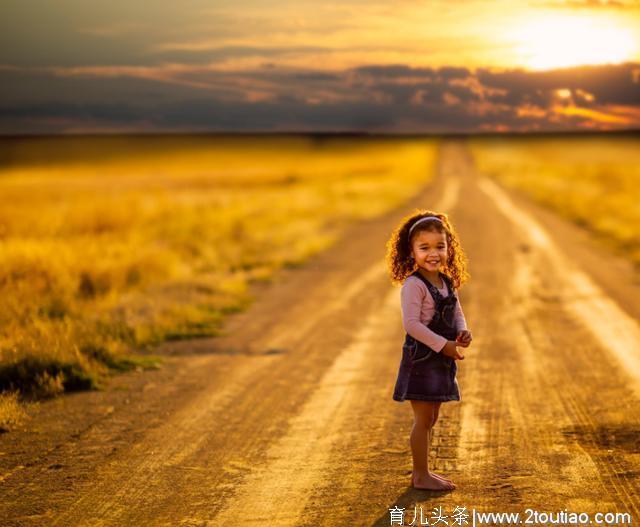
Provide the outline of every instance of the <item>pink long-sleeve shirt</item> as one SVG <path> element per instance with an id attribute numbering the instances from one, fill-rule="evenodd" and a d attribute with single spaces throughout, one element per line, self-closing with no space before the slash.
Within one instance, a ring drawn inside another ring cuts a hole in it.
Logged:
<path id="1" fill-rule="evenodd" d="M 408 276 L 401 288 L 401 302 L 403 326 L 406 332 L 416 339 L 422 342 L 437 352 L 441 351 L 447 342 L 446 338 L 434 332 L 426 326 L 432 319 L 435 312 L 435 303 L 425 284 L 418 278 L 414 276 Z M 466 322 L 459 300 L 456 304 L 455 319 L 458 331 L 467 329 Z M 443 289 L 437 288 L 444 297 L 448 296 L 448 291 L 443 279 Z"/>

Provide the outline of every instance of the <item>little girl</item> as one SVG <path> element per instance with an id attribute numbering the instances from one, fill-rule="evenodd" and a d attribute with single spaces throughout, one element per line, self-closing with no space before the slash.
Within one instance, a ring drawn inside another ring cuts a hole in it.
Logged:
<path id="1" fill-rule="evenodd" d="M 440 405 L 444 401 L 461 400 L 456 376 L 457 368 L 456 360 L 465 359 L 456 347 L 468 347 L 473 339 L 471 333 L 467 328 L 465 318 L 455 291 L 467 280 L 466 259 L 457 235 L 446 214 L 418 209 L 414 214 L 405 217 L 387 243 L 387 261 L 392 283 L 401 285 L 401 302 L 403 325 L 406 332 L 401 361 L 393 395 L 395 401 L 410 400 L 414 414 L 414 421 L 410 437 L 413 462 L 411 485 L 417 489 L 450 490 L 457 486 L 449 479 L 430 471 L 428 467 L 429 446 L 432 429 L 437 420 Z"/>

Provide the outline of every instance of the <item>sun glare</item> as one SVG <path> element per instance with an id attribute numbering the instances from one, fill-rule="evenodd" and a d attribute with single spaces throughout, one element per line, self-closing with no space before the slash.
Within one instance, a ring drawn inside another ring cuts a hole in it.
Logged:
<path id="1" fill-rule="evenodd" d="M 535 70 L 543 70 L 583 65 L 612 64 L 633 60 L 637 47 L 631 32 L 625 28 L 616 26 L 613 21 L 572 17 L 551 16 L 526 22 L 511 33 L 511 37 L 520 43 L 517 50 L 520 61 L 529 68 Z"/>

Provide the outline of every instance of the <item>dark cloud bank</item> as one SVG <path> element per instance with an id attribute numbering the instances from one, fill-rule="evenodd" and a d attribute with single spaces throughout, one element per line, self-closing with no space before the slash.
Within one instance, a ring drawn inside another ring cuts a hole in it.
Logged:
<path id="1" fill-rule="evenodd" d="M 0 70 L 0 135 L 79 133 L 83 131 L 180 132 L 283 132 L 466 133 L 489 131 L 564 131 L 586 129 L 640 129 L 640 63 L 628 63 L 621 65 L 591 66 L 543 72 L 476 70 L 457 67 L 433 68 L 414 68 L 405 65 L 365 66 L 334 73 L 285 69 L 270 65 L 254 71 L 223 73 L 200 69 L 190 69 L 173 77 L 172 83 L 133 76 L 59 76 L 45 70 Z M 562 112 L 561 107 L 580 110 Z"/>

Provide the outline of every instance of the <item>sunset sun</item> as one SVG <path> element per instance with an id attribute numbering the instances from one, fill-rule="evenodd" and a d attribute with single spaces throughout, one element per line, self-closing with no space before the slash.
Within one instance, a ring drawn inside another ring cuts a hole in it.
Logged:
<path id="1" fill-rule="evenodd" d="M 572 17 L 546 17 L 526 22 L 512 32 L 512 38 L 519 43 L 517 53 L 528 68 L 535 70 L 543 70 L 584 65 L 614 64 L 632 60 L 636 51 L 636 45 L 631 32 L 625 28 L 616 26 L 614 22 L 607 23 L 603 20 Z"/>

